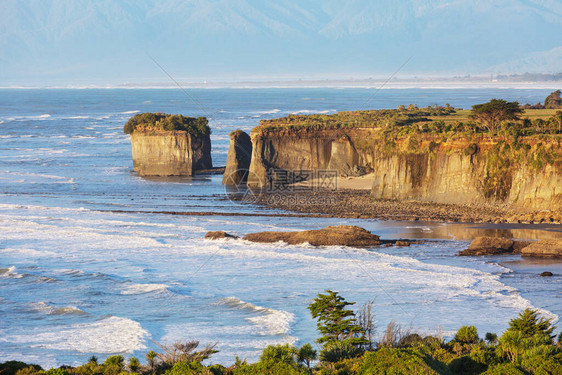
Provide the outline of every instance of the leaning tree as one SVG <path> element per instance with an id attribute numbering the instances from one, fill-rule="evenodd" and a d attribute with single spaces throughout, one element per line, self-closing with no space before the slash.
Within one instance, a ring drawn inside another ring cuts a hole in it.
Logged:
<path id="1" fill-rule="evenodd" d="M 500 99 L 493 99 L 486 103 L 474 105 L 472 109 L 471 117 L 483 124 L 490 132 L 495 132 L 501 122 L 509 120 L 519 120 L 521 115 L 524 111 L 518 102 L 510 102 Z"/>

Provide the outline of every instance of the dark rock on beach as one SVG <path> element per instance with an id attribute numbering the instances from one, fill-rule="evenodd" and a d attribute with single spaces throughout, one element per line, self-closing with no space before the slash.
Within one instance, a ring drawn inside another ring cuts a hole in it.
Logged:
<path id="1" fill-rule="evenodd" d="M 368 247 L 377 246 L 381 244 L 379 236 L 375 235 L 364 229 L 356 226 L 350 226 L 343 225 L 339 226 L 329 226 L 323 229 L 317 230 L 310 230 L 298 232 L 261 232 L 246 235 L 243 239 L 254 242 L 271 243 L 282 241 L 291 244 L 297 244 L 308 243 L 315 246 L 340 246 L 363 247 Z"/>
<path id="2" fill-rule="evenodd" d="M 205 239 L 210 239 L 214 240 L 219 239 L 226 239 L 233 238 L 231 239 L 236 239 L 239 237 L 230 234 L 223 231 L 210 231 L 212 232 L 207 232 L 206 236 L 205 234 Z"/>
<path id="3" fill-rule="evenodd" d="M 514 246 L 515 241 L 509 239 L 496 237 L 476 237 L 471 243 L 468 249 L 462 251 L 457 255 L 464 256 L 473 256 L 490 255 L 507 254 L 513 252 Z"/>

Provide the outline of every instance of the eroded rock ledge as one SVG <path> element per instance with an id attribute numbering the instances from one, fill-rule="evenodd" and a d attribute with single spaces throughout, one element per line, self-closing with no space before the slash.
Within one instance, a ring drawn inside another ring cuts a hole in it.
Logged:
<path id="1" fill-rule="evenodd" d="M 297 244 L 308 243 L 314 246 L 340 246 L 363 247 L 368 247 L 377 246 L 381 244 L 379 236 L 375 235 L 364 229 L 356 226 L 340 225 L 342 226 L 329 226 L 323 229 L 317 230 L 310 230 L 299 232 L 261 232 L 246 235 L 243 239 L 254 242 L 271 243 L 281 241 L 291 244 Z"/>
<path id="2" fill-rule="evenodd" d="M 479 256 L 490 255 L 513 254 L 520 254 L 526 257 L 555 258 L 562 258 L 562 239 L 547 239 L 534 242 L 530 241 L 515 241 L 510 239 L 497 237 L 476 237 L 471 243 L 468 249 L 460 251 L 457 255 L 462 256 Z"/>

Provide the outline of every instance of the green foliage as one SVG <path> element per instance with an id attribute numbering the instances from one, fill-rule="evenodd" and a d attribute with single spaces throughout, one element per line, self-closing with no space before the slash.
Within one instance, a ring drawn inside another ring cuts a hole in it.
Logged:
<path id="1" fill-rule="evenodd" d="M 472 326 L 462 326 L 457 332 L 454 338 L 454 341 L 465 344 L 475 344 L 479 342 L 479 336 L 478 336 L 476 327 Z"/>
<path id="2" fill-rule="evenodd" d="M 521 332 L 524 338 L 528 338 L 538 334 L 548 336 L 552 342 L 553 335 L 551 336 L 556 327 L 552 326 L 552 319 L 547 319 L 543 317 L 539 317 L 538 311 L 530 309 L 527 309 L 520 313 L 518 317 L 511 320 L 508 327 L 507 332 L 514 331 Z"/>
<path id="3" fill-rule="evenodd" d="M 520 365 L 526 371 L 533 374 L 562 374 L 562 351 L 551 345 L 540 345 L 525 351 L 521 358 Z"/>
<path id="4" fill-rule="evenodd" d="M 133 372 L 137 372 L 140 370 L 141 366 L 140 362 L 137 357 L 132 357 L 129 359 L 128 368 Z"/>
<path id="5" fill-rule="evenodd" d="M 363 127 L 367 128 L 388 127 L 400 127 L 417 123 L 430 121 L 428 117 L 435 116 L 445 116 L 454 113 L 455 109 L 451 107 L 447 108 L 438 106 L 432 106 L 420 109 L 417 106 L 411 105 L 407 109 L 400 107 L 396 109 L 373 110 L 351 111 L 344 111 L 329 115 L 322 114 L 308 115 L 290 115 L 283 118 L 267 120 L 261 120 L 259 125 L 267 129 L 281 126 L 291 129 L 338 129 Z"/>
<path id="6" fill-rule="evenodd" d="M 122 369 L 124 365 L 124 357 L 120 355 L 114 355 L 107 357 L 103 364 L 103 365 L 108 366 L 117 366 Z"/>
<path id="7" fill-rule="evenodd" d="M 319 294 L 308 307 L 313 318 L 318 320 L 317 327 L 319 331 L 323 336 L 316 341 L 323 344 L 339 341 L 347 340 L 353 345 L 359 345 L 367 343 L 363 336 L 363 330 L 357 322 L 355 318 L 355 313 L 347 308 L 355 303 L 348 302 L 336 292 L 330 290 L 326 290 L 326 294 Z"/>
<path id="8" fill-rule="evenodd" d="M 175 115 L 160 113 L 141 113 L 131 117 L 124 126 L 124 133 L 131 134 L 135 131 L 186 131 L 190 134 L 197 137 L 210 134 L 210 129 L 208 125 L 208 120 L 204 117 L 200 117 L 194 118 L 181 115 Z"/>
<path id="9" fill-rule="evenodd" d="M 52 368 L 54 369 L 49 369 L 46 373 L 46 375 L 68 375 L 69 373 L 65 369 L 61 368 Z"/>
<path id="10" fill-rule="evenodd" d="M 6 361 L 8 362 L 1 363 L 0 366 L 0 374 L 5 375 L 14 375 L 20 370 L 29 367 L 33 368 L 36 371 L 40 371 L 42 370 L 41 366 L 33 364 L 28 364 L 23 362 L 17 361 Z"/>
<path id="11" fill-rule="evenodd" d="M 524 111 L 518 102 L 510 102 L 500 99 L 493 99 L 486 103 L 475 105 L 472 108 L 472 117 L 487 127 L 489 131 L 494 132 L 502 121 L 515 120 L 519 120 L 520 116 Z"/>
<path id="12" fill-rule="evenodd" d="M 559 90 L 557 90 L 549 94 L 545 100 L 544 105 L 547 109 L 553 109 L 562 108 L 562 100 L 561 96 L 562 92 Z"/>
<path id="13" fill-rule="evenodd" d="M 493 345 L 497 344 L 498 340 L 498 338 L 497 334 L 493 333 L 487 332 L 485 336 L 485 340 L 491 345 Z"/>
<path id="14" fill-rule="evenodd" d="M 357 357 L 363 354 L 363 350 L 360 346 L 355 345 L 349 340 L 345 340 L 343 341 L 331 341 L 326 344 L 320 353 L 320 360 L 324 362 L 329 362 L 334 363 L 353 358 Z"/>
<path id="15" fill-rule="evenodd" d="M 390 348 L 382 348 L 375 352 L 366 353 L 363 366 L 360 373 L 365 375 L 386 374 L 440 374 L 426 362 L 426 358 L 413 350 Z"/>
<path id="16" fill-rule="evenodd" d="M 173 365 L 171 369 L 167 370 L 163 375 L 196 375 L 201 374 L 205 367 L 198 362 L 178 362 Z"/>
<path id="17" fill-rule="evenodd" d="M 555 328 L 551 324 L 551 320 L 539 317 L 538 312 L 530 309 L 526 309 L 516 318 L 511 320 L 508 328 L 499 339 L 499 344 L 497 348 L 498 355 L 505 357 L 510 361 L 515 363 L 519 363 L 526 352 L 540 346 L 553 344 L 553 338 L 552 333 Z"/>
<path id="18" fill-rule="evenodd" d="M 486 370 L 486 371 L 481 374 L 483 375 L 526 375 L 524 371 L 522 370 L 517 366 L 511 363 L 503 363 L 491 367 Z"/>
<path id="19" fill-rule="evenodd" d="M 295 351 L 296 359 L 298 363 L 306 365 L 306 366 L 310 371 L 310 363 L 317 358 L 317 351 L 312 348 L 311 344 L 307 343 L 300 348 Z"/>
<path id="20" fill-rule="evenodd" d="M 295 360 L 293 354 L 293 348 L 288 344 L 283 345 L 270 345 L 265 348 L 262 353 L 260 357 L 260 362 L 267 367 L 271 366 L 277 363 L 281 363 L 289 365 L 295 364 Z"/>
<path id="21" fill-rule="evenodd" d="M 244 362 L 237 360 L 233 374 L 238 375 L 263 374 L 285 374 L 290 375 L 305 374 L 309 371 L 306 370 L 295 361 L 294 354 L 296 350 L 288 344 L 284 345 L 271 345 L 266 347 L 263 351 L 259 362 L 249 365 L 244 360 Z"/>
<path id="22" fill-rule="evenodd" d="M 481 373 L 487 369 L 487 366 L 477 361 L 470 356 L 466 355 L 455 359 L 451 361 L 448 365 L 452 373 L 457 374 L 475 375 Z"/>

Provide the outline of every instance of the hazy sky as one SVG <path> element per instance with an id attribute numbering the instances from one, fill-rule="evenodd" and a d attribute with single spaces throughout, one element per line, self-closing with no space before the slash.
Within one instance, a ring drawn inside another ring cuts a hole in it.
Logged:
<path id="1" fill-rule="evenodd" d="M 556 0 L 271 0 L 0 0 L 0 86 L 17 85 L 120 84 L 130 82 L 165 82 L 169 80 L 153 59 L 178 80 L 222 80 L 288 78 L 329 78 L 386 76 L 412 57 L 400 74 L 450 75 L 454 74 L 548 72 L 562 71 L 562 1 Z"/>

